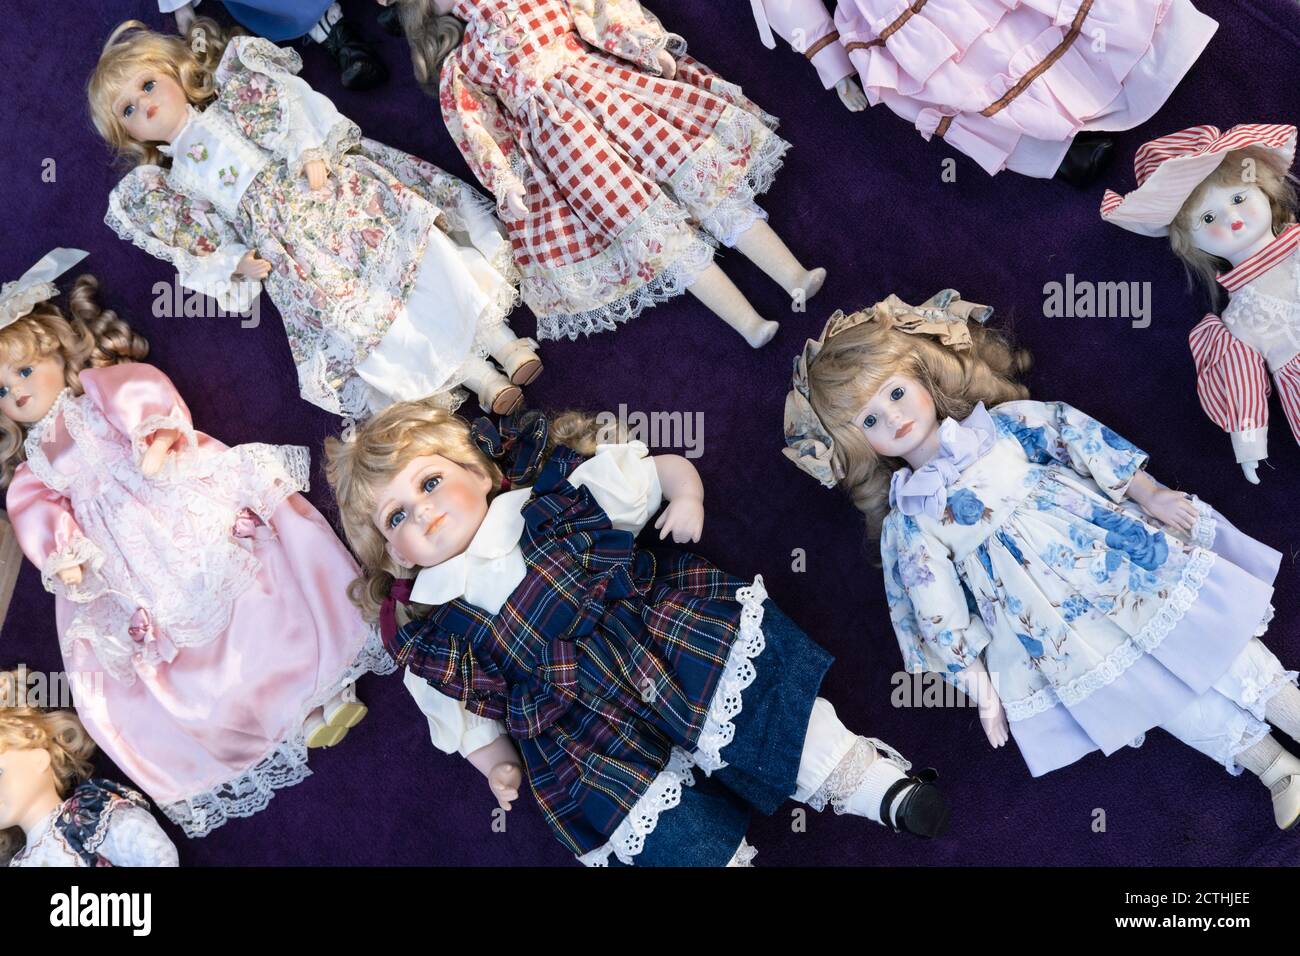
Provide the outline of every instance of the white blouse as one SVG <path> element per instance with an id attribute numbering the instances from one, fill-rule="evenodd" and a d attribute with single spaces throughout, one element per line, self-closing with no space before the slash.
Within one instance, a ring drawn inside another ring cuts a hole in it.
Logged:
<path id="1" fill-rule="evenodd" d="M 178 867 L 178 854 L 175 846 L 148 810 L 122 800 L 105 810 L 107 825 L 96 851 L 116 867 Z M 26 845 L 10 862 L 10 867 L 84 867 L 88 865 L 66 842 L 54 824 L 63 809 L 63 804 L 44 818 L 28 835 Z"/>
<path id="2" fill-rule="evenodd" d="M 411 598 L 415 603 L 437 605 L 459 598 L 496 615 L 527 572 L 519 542 L 525 525 L 521 510 L 530 498 L 531 488 L 522 488 L 499 494 L 489 505 L 488 513 L 465 551 L 452 559 L 420 571 L 414 582 Z M 575 468 L 569 475 L 570 484 L 588 488 L 615 528 L 637 535 L 662 506 L 662 489 L 654 461 L 641 441 L 624 444 L 600 445 L 595 455 Z M 441 751 L 466 756 L 505 733 L 501 722 L 476 715 L 465 708 L 463 702 L 445 695 L 407 670 L 403 678 L 407 688 L 428 719 L 432 743 Z"/>

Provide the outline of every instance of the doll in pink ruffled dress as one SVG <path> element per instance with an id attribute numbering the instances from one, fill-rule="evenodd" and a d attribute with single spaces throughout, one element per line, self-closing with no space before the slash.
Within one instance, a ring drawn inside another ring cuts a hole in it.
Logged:
<path id="1" fill-rule="evenodd" d="M 0 482 L 7 486 L 6 507 L 20 545 L 56 598 L 57 631 L 79 718 L 103 751 L 190 836 L 202 836 L 231 819 L 264 809 L 276 789 L 307 777 L 307 747 L 335 744 L 366 712 L 351 686 L 360 674 L 393 668 L 378 639 L 345 597 L 357 569 L 327 523 L 303 497 L 309 464 L 305 448 L 251 444 L 228 447 L 196 430 L 184 401 L 162 371 L 138 361 L 148 349 L 144 340 L 94 301 L 95 279 L 80 277 L 69 295 L 70 318 L 49 300 L 58 293 L 51 281 L 85 254 L 60 248 L 0 293 Z"/>
<path id="2" fill-rule="evenodd" d="M 1080 186 L 1092 181 L 1109 159 L 1114 145 L 1103 133 L 1134 128 L 1158 111 L 1213 37 L 1218 23 L 1184 0 L 837 0 L 833 18 L 822 0 L 750 0 L 765 46 L 775 47 L 775 32 L 812 63 L 826 89 L 835 88 L 846 108 L 856 112 L 882 103 L 928 138 L 939 137 L 993 175 L 1004 169 L 1039 178 L 1056 176 Z"/>

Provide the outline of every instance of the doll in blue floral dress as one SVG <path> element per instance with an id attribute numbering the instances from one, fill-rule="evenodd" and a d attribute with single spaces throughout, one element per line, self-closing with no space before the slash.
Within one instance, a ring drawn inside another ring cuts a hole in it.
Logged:
<path id="1" fill-rule="evenodd" d="M 398 403 L 356 428 L 349 440 L 327 442 L 328 472 L 346 532 L 364 573 L 352 588 L 355 603 L 376 619 L 440 750 L 461 755 L 482 772 L 499 804 L 508 810 L 525 776 L 556 838 L 586 865 L 744 865 L 754 854 L 744 838 L 752 810 L 770 814 L 787 799 L 868 818 L 927 837 L 941 832 L 948 813 L 928 771 L 915 776 L 892 747 L 848 731 L 818 690 L 832 659 L 768 599 L 761 575 L 750 582 L 730 575 L 691 552 L 637 545 L 636 536 L 648 523 L 680 545 L 698 539 L 703 522 L 703 487 L 694 466 L 680 455 L 649 455 L 641 442 L 595 445 L 595 420 L 571 412 L 552 423 L 538 413 L 472 424 L 427 403 Z"/>
<path id="2" fill-rule="evenodd" d="M 1147 455 L 1114 431 L 1067 404 L 1031 401 L 1015 379 L 1026 358 L 980 324 L 991 312 L 946 290 L 917 308 L 892 297 L 861 313 L 836 314 L 799 359 L 786 408 L 787 457 L 828 486 L 845 487 L 878 533 L 891 620 L 909 673 L 938 672 L 979 700 L 985 733 L 996 748 L 1013 736 L 1034 777 L 1063 767 L 1096 750 L 1108 755 L 1159 726 L 1237 774 L 1250 769 L 1270 788 L 1276 822 L 1287 829 L 1300 818 L 1300 763 L 1271 736 L 1269 723 L 1300 740 L 1300 695 L 1296 679 L 1261 641 L 1274 612 L 1270 602 L 1281 554 L 1240 532 L 1206 503 L 1158 484 L 1144 472 Z"/>

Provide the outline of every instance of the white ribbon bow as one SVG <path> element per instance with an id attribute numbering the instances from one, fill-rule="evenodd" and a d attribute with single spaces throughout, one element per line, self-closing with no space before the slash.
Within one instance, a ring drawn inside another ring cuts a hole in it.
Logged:
<path id="1" fill-rule="evenodd" d="M 58 290 L 53 281 L 87 257 L 88 253 L 80 249 L 56 248 L 45 255 L 18 279 L 4 284 L 0 289 L 0 328 L 6 327 L 18 319 L 30 313 L 36 305 L 58 295 Z"/>

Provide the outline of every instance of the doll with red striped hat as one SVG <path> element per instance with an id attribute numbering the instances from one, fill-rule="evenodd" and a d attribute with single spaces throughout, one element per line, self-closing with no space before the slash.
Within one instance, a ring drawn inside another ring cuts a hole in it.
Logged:
<path id="1" fill-rule="evenodd" d="M 1274 385 L 1293 434 L 1300 442 L 1300 231 L 1297 196 L 1289 170 L 1295 157 L 1297 132 L 1294 125 L 1242 124 L 1223 132 L 1213 126 L 1198 126 L 1148 142 L 1138 150 L 1135 161 L 1138 188 L 1124 197 L 1108 189 L 1100 209 L 1103 219 L 1144 236 L 1168 236 L 1174 251 L 1219 306 L 1220 286 L 1230 299 L 1220 313 L 1209 313 L 1189 334 L 1201 405 L 1212 420 L 1231 435 L 1233 451 L 1248 481 L 1258 485 L 1257 464 L 1267 458 L 1268 398 Z"/>

